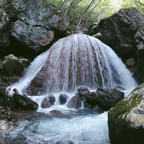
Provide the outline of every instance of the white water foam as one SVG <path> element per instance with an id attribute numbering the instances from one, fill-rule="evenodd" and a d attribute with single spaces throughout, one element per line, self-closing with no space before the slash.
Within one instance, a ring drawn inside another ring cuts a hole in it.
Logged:
<path id="1" fill-rule="evenodd" d="M 43 85 L 42 90 L 42 94 L 39 98 L 39 101 L 49 93 L 51 92 L 56 93 L 63 91 L 69 92 L 70 91 L 74 93 L 79 85 L 87 86 L 92 89 L 95 89 L 99 87 L 108 88 L 113 88 L 117 86 L 121 86 L 127 91 L 129 91 L 136 87 L 136 83 L 132 76 L 132 75 L 120 59 L 111 48 L 103 43 L 99 40 L 93 37 L 82 34 L 77 34 L 64 38 L 55 43 L 49 50 L 35 58 L 34 60 L 28 68 L 23 77 L 17 82 L 8 87 L 7 90 L 11 89 L 9 93 L 12 95 L 13 93 L 13 89 L 16 88 L 21 95 L 25 91 L 33 91 L 32 83 L 33 79 L 35 84 L 35 78 L 41 78 L 40 84 Z M 38 99 L 33 96 L 32 100 Z M 42 75 L 46 75 L 43 78 Z M 39 93 L 40 89 L 38 92 Z"/>

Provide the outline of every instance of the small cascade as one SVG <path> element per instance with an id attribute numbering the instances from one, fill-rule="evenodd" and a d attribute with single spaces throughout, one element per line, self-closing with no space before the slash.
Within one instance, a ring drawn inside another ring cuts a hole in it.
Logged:
<path id="1" fill-rule="evenodd" d="M 80 86 L 86 86 L 92 89 L 95 89 L 99 87 L 104 88 L 113 88 L 117 86 L 125 87 L 123 88 L 130 89 L 134 88 L 136 84 L 130 73 L 123 63 L 120 59 L 111 48 L 103 43 L 99 40 L 93 37 L 87 35 L 81 34 L 76 34 L 69 36 L 58 41 L 48 50 L 44 53 L 40 55 L 32 62 L 24 76 L 20 81 L 10 86 L 12 89 L 16 88 L 21 94 L 34 95 L 44 95 L 48 93 L 57 93 L 62 91 L 69 92 L 73 92 Z"/>

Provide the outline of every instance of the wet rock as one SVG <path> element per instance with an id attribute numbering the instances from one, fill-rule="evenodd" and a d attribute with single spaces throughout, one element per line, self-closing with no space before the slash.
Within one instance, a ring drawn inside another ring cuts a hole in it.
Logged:
<path id="1" fill-rule="evenodd" d="M 67 102 L 68 96 L 65 94 L 61 94 L 59 97 L 60 104 L 65 104 Z"/>
<path id="2" fill-rule="evenodd" d="M 49 98 L 47 97 L 48 98 L 44 98 L 41 105 L 42 108 L 47 108 L 51 107 L 51 103 L 49 102 Z"/>
<path id="3" fill-rule="evenodd" d="M 55 101 L 55 97 L 53 95 L 49 95 L 49 96 L 43 99 L 41 106 L 43 108 L 48 108 L 52 106 L 53 104 L 54 106 Z"/>
<path id="4" fill-rule="evenodd" d="M 124 93 L 116 89 L 106 89 L 98 88 L 97 91 L 91 92 L 89 92 L 83 95 L 83 98 L 85 102 L 85 105 L 89 105 L 86 107 L 90 107 L 93 108 L 97 106 L 100 108 L 98 109 L 104 110 L 108 110 L 112 107 L 118 102 L 122 99 L 124 98 Z"/>
<path id="5" fill-rule="evenodd" d="M 88 88 L 84 87 L 80 87 L 78 90 L 78 93 L 77 94 L 80 98 L 82 101 L 85 97 L 85 94 L 86 96 L 89 92 Z"/>
<path id="6" fill-rule="evenodd" d="M 124 93 L 116 89 L 109 89 L 107 90 L 99 89 L 96 91 L 97 95 L 97 103 L 103 110 L 107 110 L 114 106 L 114 105 L 122 99 L 124 98 Z"/>
<path id="7" fill-rule="evenodd" d="M 71 98 L 67 105 L 69 108 L 80 108 L 81 106 L 81 102 L 78 96 L 75 96 Z"/>
<path id="8" fill-rule="evenodd" d="M 15 109 L 30 110 L 37 110 L 38 106 L 38 104 L 33 101 L 29 98 L 28 97 L 17 94 L 14 94 L 13 97 L 15 105 Z"/>
<path id="9" fill-rule="evenodd" d="M 49 101 L 51 105 L 54 105 L 55 101 L 55 97 L 52 95 L 47 96 L 49 97 Z"/>
<path id="10" fill-rule="evenodd" d="M 144 142 L 144 137 L 142 136 L 144 132 L 144 83 L 143 83 L 131 92 L 128 97 L 123 100 L 122 100 L 114 107 L 109 111 L 108 116 L 109 133 L 111 142 L 113 144 L 129 144 L 127 143 L 136 144 L 136 143 L 143 144 Z"/>
<path id="11" fill-rule="evenodd" d="M 55 110 L 51 110 L 50 113 L 51 115 L 59 117 L 64 117 L 65 116 L 61 111 Z"/>

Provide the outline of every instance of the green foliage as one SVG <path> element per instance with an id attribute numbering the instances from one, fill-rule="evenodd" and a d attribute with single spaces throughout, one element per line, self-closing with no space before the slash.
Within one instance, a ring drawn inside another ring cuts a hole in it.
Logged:
<path id="1" fill-rule="evenodd" d="M 91 0 L 82 0 L 69 12 L 71 13 L 67 13 L 70 8 L 71 2 L 75 0 L 47 0 L 47 3 L 51 3 L 57 7 L 58 9 L 60 5 L 60 3 L 65 1 L 64 5 L 58 10 L 62 11 L 69 17 L 71 25 L 74 27 L 80 26 L 83 27 L 87 27 L 93 23 L 98 23 L 102 18 L 110 16 L 114 13 L 115 13 L 121 9 L 121 8 L 125 8 L 134 7 L 141 11 L 144 15 L 143 7 L 142 9 L 142 5 L 135 1 L 138 1 L 136 0 L 96 0 L 94 4 L 85 12 L 86 9 L 89 4 L 90 4 Z M 144 0 L 141 0 L 142 3 L 144 3 Z M 100 3 L 97 2 L 101 1 L 100 2 Z M 72 28 L 70 29 L 75 29 L 73 28 Z"/>

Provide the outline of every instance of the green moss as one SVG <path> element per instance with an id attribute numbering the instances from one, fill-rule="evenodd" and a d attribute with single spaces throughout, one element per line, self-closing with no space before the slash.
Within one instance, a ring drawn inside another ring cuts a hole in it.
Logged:
<path id="1" fill-rule="evenodd" d="M 131 96 L 132 97 L 121 100 L 115 107 L 111 108 L 113 109 L 109 112 L 109 116 L 113 119 L 118 118 L 120 116 L 125 115 L 125 116 L 135 107 L 139 104 L 140 104 L 141 100 L 143 99 L 143 95 L 140 93 L 136 93 L 134 90 L 132 94 L 131 92 Z M 139 88 L 134 89 L 136 90 Z"/>

